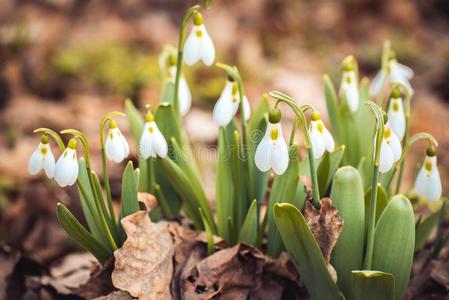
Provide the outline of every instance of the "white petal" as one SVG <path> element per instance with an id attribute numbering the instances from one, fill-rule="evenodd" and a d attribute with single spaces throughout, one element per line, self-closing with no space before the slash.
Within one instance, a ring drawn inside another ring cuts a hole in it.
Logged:
<path id="1" fill-rule="evenodd" d="M 390 64 L 390 79 L 392 83 L 399 83 L 403 85 L 408 89 L 412 89 L 412 88 L 409 82 L 409 78 L 403 73 L 396 62 L 392 61 Z"/>
<path id="2" fill-rule="evenodd" d="M 401 144 L 399 140 L 395 134 L 390 127 L 391 132 L 391 136 L 389 138 L 389 145 L 391 149 L 393 156 L 394 162 L 398 161 L 400 158 L 402 153 L 402 149 Z M 389 126 L 388 122 L 386 125 Z"/>
<path id="3" fill-rule="evenodd" d="M 410 80 L 413 76 L 414 74 L 413 70 L 409 67 L 403 64 L 396 62 L 396 66 L 398 70 L 399 74 L 400 72 L 402 76 Z"/>
<path id="4" fill-rule="evenodd" d="M 426 161 L 430 160 L 432 167 L 431 171 L 429 172 L 425 170 L 425 165 L 424 163 L 418 174 L 415 183 L 415 190 L 418 195 L 430 201 L 436 201 L 440 199 L 442 191 L 441 181 L 438 169 L 436 163 L 436 156 L 432 157 L 426 157 Z"/>
<path id="5" fill-rule="evenodd" d="M 272 144 L 270 139 L 268 136 L 264 136 L 258 145 L 255 154 L 255 162 L 256 166 L 260 171 L 264 172 L 268 171 L 271 167 L 271 163 L 270 159 L 271 155 L 271 150 Z"/>
<path id="6" fill-rule="evenodd" d="M 329 152 L 333 152 L 335 149 L 335 142 L 332 136 L 328 130 L 324 126 L 323 133 L 323 137 L 325 145 L 326 150 Z"/>
<path id="7" fill-rule="evenodd" d="M 221 94 L 214 107 L 213 114 L 213 118 L 216 123 L 220 126 L 227 126 L 234 116 L 236 109 L 236 107 L 232 100 L 232 83 L 227 82 Z M 237 107 L 238 109 L 238 104 Z"/>
<path id="8" fill-rule="evenodd" d="M 380 92 L 381 89 L 384 84 L 386 78 L 384 73 L 381 69 L 376 75 L 371 84 L 370 89 L 370 95 L 373 96 L 377 96 Z"/>
<path id="9" fill-rule="evenodd" d="M 123 134 L 120 133 L 120 137 L 122 144 L 122 146 L 124 150 L 124 158 L 128 157 L 129 153 L 129 146 L 126 139 L 123 135 Z"/>
<path id="10" fill-rule="evenodd" d="M 289 160 L 288 146 L 283 138 L 279 138 L 276 142 L 271 148 L 270 155 L 271 166 L 274 172 L 278 175 L 282 175 L 286 170 L 288 166 Z"/>
<path id="11" fill-rule="evenodd" d="M 180 78 L 178 94 L 179 102 L 179 110 L 181 115 L 184 116 L 190 109 L 192 101 L 192 98 L 190 90 L 188 85 L 184 77 Z"/>
<path id="12" fill-rule="evenodd" d="M 76 159 L 76 151 L 73 149 L 67 148 L 57 161 L 55 167 L 55 179 L 58 184 L 62 187 L 66 186 L 71 185 L 76 181 L 78 174 L 78 163 Z"/>
<path id="13" fill-rule="evenodd" d="M 393 131 L 396 135 L 401 141 L 404 137 L 405 133 L 406 123 L 403 105 L 402 100 L 399 98 L 395 99 L 393 98 L 390 102 L 388 110 L 388 121 Z M 396 111 L 394 111 L 393 107 L 395 106 L 399 109 Z"/>
<path id="14" fill-rule="evenodd" d="M 350 109 L 352 112 L 356 112 L 359 106 L 359 94 L 357 80 L 356 76 L 355 71 L 351 71 L 349 72 L 344 72 L 342 76 L 342 80 L 340 90 L 340 96 L 345 95 Z M 348 84 L 347 79 L 348 75 L 350 79 L 350 81 Z"/>
<path id="15" fill-rule="evenodd" d="M 324 154 L 325 148 L 325 143 L 323 137 L 323 135 L 317 130 L 318 121 L 312 121 L 310 127 L 309 134 L 312 146 L 313 156 L 314 160 L 319 158 Z"/>
<path id="16" fill-rule="evenodd" d="M 106 155 L 109 159 L 115 161 L 113 162 L 120 163 L 125 157 L 125 150 L 122 143 L 121 134 L 118 128 L 117 127 L 109 130 L 108 136 L 105 143 L 105 149 Z"/>
<path id="17" fill-rule="evenodd" d="M 139 145 L 139 151 L 143 159 L 148 159 L 150 156 L 155 157 L 155 153 L 153 149 L 152 142 L 152 137 L 149 131 L 150 123 L 145 123 L 140 140 Z"/>
<path id="18" fill-rule="evenodd" d="M 380 156 L 380 160 L 379 169 L 380 173 L 387 173 L 392 168 L 394 161 L 394 159 L 392 151 L 390 146 L 386 143 L 385 139 L 383 139 L 381 145 Z"/>
<path id="19" fill-rule="evenodd" d="M 201 38 L 200 45 L 200 56 L 205 65 L 209 66 L 212 65 L 215 59 L 215 48 L 213 43 L 209 35 L 206 30 L 205 26 L 201 24 L 203 33 Z"/>
<path id="20" fill-rule="evenodd" d="M 244 120 L 247 121 L 250 119 L 251 113 L 251 108 L 247 96 L 244 96 L 243 99 L 243 106 L 244 116 Z"/>
<path id="21" fill-rule="evenodd" d="M 31 175 L 34 175 L 38 173 L 42 169 L 43 163 L 41 151 L 42 144 L 39 144 L 35 150 L 32 154 L 28 163 L 28 170 Z"/>
<path id="22" fill-rule="evenodd" d="M 53 154 L 49 145 L 47 143 L 47 152 L 44 159 L 43 163 L 43 167 L 45 171 L 46 176 L 50 179 L 51 179 L 54 177 L 55 165 L 55 159 Z"/>
<path id="23" fill-rule="evenodd" d="M 157 127 L 156 126 L 153 135 L 153 141 L 152 143 L 154 151 L 156 152 L 158 156 L 162 157 L 162 158 L 167 156 L 168 150 L 168 146 L 166 141 L 164 137 Z"/>
<path id="24" fill-rule="evenodd" d="M 196 63 L 200 58 L 200 40 L 197 36 L 196 34 L 197 28 L 199 26 L 193 26 L 193 27 L 185 43 L 184 48 L 184 60 L 187 65 L 192 65 Z"/>

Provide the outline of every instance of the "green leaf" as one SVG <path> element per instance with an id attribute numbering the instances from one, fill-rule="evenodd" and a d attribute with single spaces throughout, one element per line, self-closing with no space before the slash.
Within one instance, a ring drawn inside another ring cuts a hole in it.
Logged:
<path id="1" fill-rule="evenodd" d="M 136 143 L 139 143 L 140 138 L 143 128 L 144 124 L 144 121 L 140 113 L 129 98 L 125 101 L 125 113 L 127 117 L 131 133 Z"/>
<path id="2" fill-rule="evenodd" d="M 73 241 L 75 241 L 79 246 L 93 254 L 102 264 L 112 255 L 112 252 L 106 248 L 85 229 L 78 221 L 73 215 L 62 203 L 57 203 L 57 217 L 59 222 L 64 229 Z"/>
<path id="3" fill-rule="evenodd" d="M 381 184 L 378 184 L 377 188 L 377 192 L 376 213 L 376 223 L 387 205 L 388 203 L 388 196 Z M 369 204 L 371 197 L 371 188 L 369 188 L 365 195 L 364 200 L 365 198 L 365 215 L 368 215 Z"/>
<path id="4" fill-rule="evenodd" d="M 173 105 L 167 102 L 164 102 L 159 105 L 155 112 L 154 117 L 159 129 L 169 143 L 172 137 L 174 137 L 181 148 L 184 144 L 184 140 L 182 135 L 181 126 L 179 122 L 179 118 L 174 110 Z"/>
<path id="5" fill-rule="evenodd" d="M 251 245 L 255 245 L 258 236 L 257 211 L 257 200 L 255 199 L 248 210 L 245 220 L 240 230 L 239 238 L 239 242 L 243 242 L 247 243 Z"/>
<path id="6" fill-rule="evenodd" d="M 221 127 L 219 128 L 218 147 L 218 157 L 216 175 L 216 206 L 217 224 L 218 234 L 224 238 L 228 243 L 230 239 L 229 224 L 229 218 L 232 219 L 233 205 L 233 188 L 231 167 L 229 163 L 230 154 L 227 150 L 229 149 L 227 142 L 225 128 Z"/>
<path id="7" fill-rule="evenodd" d="M 349 150 L 345 152 L 344 158 L 346 162 L 352 166 L 357 167 L 360 160 L 361 155 L 359 141 L 358 137 L 361 130 L 360 125 L 356 121 L 356 116 L 350 109 L 345 95 L 342 95 L 341 100 L 340 110 L 339 110 L 342 122 L 343 134 L 344 138 L 343 142 Z"/>
<path id="8" fill-rule="evenodd" d="M 198 209 L 201 216 L 202 221 L 206 232 L 207 238 L 207 243 L 208 253 L 209 255 L 213 254 L 214 250 L 214 245 L 213 232 L 211 227 L 204 213 L 200 206 Z"/>
<path id="9" fill-rule="evenodd" d="M 395 281 L 395 299 L 402 299 L 408 284 L 412 265 L 415 241 L 415 228 L 413 208 L 408 199 L 402 195 L 397 195 L 390 200 L 380 217 L 375 229 L 373 257 L 373 269 L 393 274 Z"/>
<path id="10" fill-rule="evenodd" d="M 350 166 L 346 166 L 337 170 L 333 182 L 330 197 L 334 206 L 336 207 L 340 216 L 343 220 L 343 229 L 334 249 L 332 253 L 331 262 L 338 274 L 338 285 L 343 292 L 349 299 L 353 298 L 352 289 L 352 270 L 357 270 L 362 267 L 363 257 L 365 231 L 364 227 L 365 221 L 365 206 L 362 180 L 357 170 Z"/>
<path id="11" fill-rule="evenodd" d="M 78 185 L 79 194 L 84 216 L 87 222 L 89 228 L 94 238 L 101 242 L 103 246 L 109 249 L 110 244 L 108 238 L 106 234 L 102 229 L 101 220 L 98 211 L 97 211 L 95 202 L 90 185 L 87 173 L 86 164 L 84 159 L 80 159 L 79 162 Z"/>
<path id="12" fill-rule="evenodd" d="M 326 151 L 318 165 L 317 169 L 317 173 L 319 188 L 321 195 L 319 196 L 324 197 L 330 186 L 333 176 L 337 169 L 340 165 L 345 151 L 345 146 L 343 145 L 337 148 L 336 148 L 334 152 L 330 153 Z"/>
<path id="13" fill-rule="evenodd" d="M 199 205 L 199 201 L 191 183 L 187 176 L 179 166 L 169 158 L 165 157 L 166 158 L 157 158 L 160 162 L 161 169 L 169 181 L 171 188 L 175 190 L 180 197 L 181 195 L 185 202 L 185 208 L 187 216 L 193 221 L 196 228 L 199 229 L 203 229 L 203 223 L 200 214 L 198 210 Z"/>
<path id="14" fill-rule="evenodd" d="M 131 161 L 129 161 L 125 169 L 122 177 L 121 198 L 121 205 L 119 219 L 119 226 L 120 238 L 122 242 L 125 240 L 125 234 L 121 225 L 121 219 L 140 210 L 137 198 L 137 191 L 138 183 L 135 176 L 134 171 L 133 165 Z"/>
<path id="15" fill-rule="evenodd" d="M 420 220 L 416 225 L 416 230 L 415 251 L 417 251 L 422 250 L 426 244 L 427 241 L 430 235 L 435 227 L 438 223 L 439 218 L 440 214 L 440 211 L 436 211 L 429 216 L 425 219 L 424 220 L 418 219 Z"/>
<path id="16" fill-rule="evenodd" d="M 304 284 L 312 299 L 318 299 L 322 300 L 333 299 L 343 299 L 343 296 L 329 273 L 326 263 L 319 247 L 308 226 L 306 221 L 300 211 L 292 205 L 287 203 L 274 205 L 274 217 L 281 236 L 285 246 L 297 269 Z"/>
<path id="17" fill-rule="evenodd" d="M 161 189 L 159 184 L 156 184 L 154 188 L 155 195 L 157 199 L 158 203 L 162 210 L 163 214 L 165 218 L 170 219 L 174 217 L 174 215 L 171 209 L 170 204 L 163 193 Z"/>
<path id="18" fill-rule="evenodd" d="M 164 84 L 163 90 L 161 94 L 160 102 L 162 103 L 167 102 L 171 104 L 173 104 L 174 100 L 174 85 L 173 81 L 169 80 L 166 80 Z"/>
<path id="19" fill-rule="evenodd" d="M 343 144 L 343 134 L 342 123 L 340 115 L 338 108 L 338 103 L 337 105 L 338 97 L 334 85 L 328 75 L 324 75 L 323 79 L 324 83 L 325 95 L 326 102 L 329 118 L 334 135 L 335 138 L 338 144 Z"/>
<path id="20" fill-rule="evenodd" d="M 352 279 L 354 298 L 352 299 L 359 300 L 390 300 L 394 299 L 394 289 L 395 291 L 394 277 L 392 274 L 378 271 L 352 271 Z"/>
<path id="21" fill-rule="evenodd" d="M 273 213 L 273 208 L 276 203 L 289 203 L 294 204 L 299 178 L 299 169 L 298 158 L 297 145 L 291 145 L 289 148 L 289 154 L 290 158 L 287 170 L 281 175 L 274 178 L 267 209 L 268 211 L 268 229 L 267 252 L 271 257 L 278 257 L 284 248 L 278 229 L 276 225 Z"/>

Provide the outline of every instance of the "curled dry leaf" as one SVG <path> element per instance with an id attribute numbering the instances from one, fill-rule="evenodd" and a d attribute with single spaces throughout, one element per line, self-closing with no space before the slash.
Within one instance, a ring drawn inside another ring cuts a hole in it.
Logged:
<path id="1" fill-rule="evenodd" d="M 329 263 L 332 251 L 340 235 L 343 228 L 343 221 L 340 217 L 336 208 L 332 206 L 332 202 L 330 198 L 323 198 L 321 201 L 321 208 L 318 210 L 314 208 L 311 201 L 306 201 L 304 209 L 304 216 L 310 229 L 318 243 L 326 262 Z"/>
<path id="2" fill-rule="evenodd" d="M 267 255 L 266 258 L 265 271 L 269 272 L 278 276 L 289 280 L 296 283 L 299 286 L 304 286 L 300 280 L 299 274 L 295 266 L 286 252 L 282 252 L 280 256 L 275 259 Z"/>
<path id="3" fill-rule="evenodd" d="M 111 274 L 113 270 L 114 264 L 114 260 L 112 257 L 103 265 L 96 265 L 96 267 L 91 273 L 89 280 L 84 284 L 77 289 L 77 290 L 73 293 L 85 299 L 91 299 L 105 295 L 114 291 L 115 289 L 111 281 Z"/>
<path id="4" fill-rule="evenodd" d="M 183 299 L 231 299 L 235 300 L 240 299 L 247 299 L 252 292 L 260 287 L 261 280 L 265 258 L 263 254 L 255 248 L 244 244 L 239 244 L 233 247 L 221 250 L 195 264 L 189 268 L 185 268 L 181 278 Z"/>
<path id="5" fill-rule="evenodd" d="M 312 182 L 310 177 L 308 176 L 299 176 L 299 180 L 304 183 L 304 190 L 306 194 L 306 200 L 312 201 L 311 200 L 313 199 Z"/>
<path id="6" fill-rule="evenodd" d="M 163 300 L 172 299 L 170 291 L 170 283 L 172 279 L 173 271 L 172 257 L 174 253 L 174 248 L 172 238 L 166 227 L 166 223 L 152 223 L 148 216 L 148 210 L 143 211 L 139 211 L 122 219 L 121 222 L 128 239 L 124 242 L 123 247 L 114 252 L 115 260 L 115 268 L 112 274 L 112 283 L 117 288 L 129 292 L 131 295 L 140 299 Z M 152 204 L 147 197 L 139 197 L 143 199 L 147 208 Z"/>

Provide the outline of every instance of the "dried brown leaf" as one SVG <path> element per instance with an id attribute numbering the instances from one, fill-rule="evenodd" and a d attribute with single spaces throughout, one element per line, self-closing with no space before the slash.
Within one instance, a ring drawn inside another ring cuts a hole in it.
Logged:
<path id="1" fill-rule="evenodd" d="M 193 266 L 184 270 L 181 280 L 182 284 L 182 293 L 184 299 L 230 299 L 234 300 L 241 299 L 247 299 L 253 290 L 258 289 L 260 286 L 265 260 L 264 256 L 260 251 L 253 247 L 245 244 L 240 244 L 233 247 L 218 251 L 197 263 Z"/>
<path id="2" fill-rule="evenodd" d="M 152 223 L 148 216 L 148 211 L 139 211 L 122 219 L 121 222 L 128 239 L 124 242 L 123 247 L 114 252 L 115 260 L 115 267 L 112 273 L 112 282 L 115 287 L 128 292 L 133 296 L 141 299 L 162 300 L 173 299 L 170 290 L 170 284 L 173 274 L 173 266 L 172 259 L 174 252 L 174 247 L 172 238 L 166 227 L 166 223 Z M 151 206 L 151 201 L 147 201 L 149 197 L 144 197 L 147 207 Z"/>
<path id="3" fill-rule="evenodd" d="M 273 258 L 269 256 L 266 256 L 266 262 L 264 270 L 265 271 L 272 273 L 280 277 L 285 278 L 295 283 L 299 286 L 303 286 L 302 282 L 300 282 L 299 274 L 295 266 L 291 260 L 289 255 L 285 252 L 282 252 L 278 258 Z"/>
<path id="4" fill-rule="evenodd" d="M 6 299 L 6 294 L 9 276 L 13 273 L 17 263 L 19 262 L 21 256 L 20 253 L 7 246 L 1 246 L 0 249 L 0 299 Z"/>
<path id="5" fill-rule="evenodd" d="M 88 281 L 77 289 L 74 293 L 79 296 L 86 299 L 91 299 L 105 295 L 106 295 L 114 291 L 115 289 L 111 281 L 111 275 L 114 265 L 114 260 L 112 257 L 103 265 L 97 265 L 95 269 L 91 273 L 91 275 Z"/>
<path id="6" fill-rule="evenodd" d="M 337 209 L 332 206 L 332 202 L 330 198 L 323 198 L 321 201 L 321 206 L 319 210 L 315 209 L 311 201 L 306 201 L 304 211 L 304 216 L 321 250 L 326 262 L 329 263 L 332 251 L 340 235 L 343 228 L 343 222 L 338 213 Z"/>

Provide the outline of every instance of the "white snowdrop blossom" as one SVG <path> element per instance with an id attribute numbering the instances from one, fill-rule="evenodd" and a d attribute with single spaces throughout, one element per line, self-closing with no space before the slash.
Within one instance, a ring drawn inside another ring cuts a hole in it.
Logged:
<path id="1" fill-rule="evenodd" d="M 55 159 L 48 141 L 48 136 L 43 135 L 39 144 L 35 150 L 32 154 L 28 163 L 28 168 L 30 175 L 34 175 L 38 173 L 43 169 L 46 175 L 50 179 L 54 177 Z"/>
<path id="2" fill-rule="evenodd" d="M 238 89 L 237 83 L 228 79 L 224 88 L 221 94 L 214 107 L 213 114 L 213 120 L 220 126 L 227 126 L 231 121 L 237 112 L 239 108 L 240 100 L 240 95 Z M 245 122 L 249 120 L 251 114 L 251 110 L 248 98 L 245 95 L 243 98 L 243 106 L 244 116 Z"/>
<path id="3" fill-rule="evenodd" d="M 442 186 L 439 172 L 437 166 L 437 159 L 436 154 L 433 150 L 433 153 L 429 153 L 429 150 L 425 159 L 423 165 L 417 175 L 415 182 L 415 191 L 419 196 L 424 198 L 430 201 L 436 201 L 440 199 L 442 191 Z"/>
<path id="4" fill-rule="evenodd" d="M 329 152 L 333 152 L 335 148 L 335 142 L 332 136 L 325 126 L 321 120 L 319 111 L 314 111 L 312 114 L 311 123 L 309 129 L 309 134 L 312 145 L 313 155 L 315 159 L 322 157 L 326 149 Z"/>
<path id="5" fill-rule="evenodd" d="M 352 112 L 357 112 L 359 105 L 359 93 L 356 72 L 354 68 L 349 69 L 345 68 L 343 71 L 340 88 L 339 93 L 340 97 L 346 96 L 347 103 L 349 107 Z"/>
<path id="6" fill-rule="evenodd" d="M 377 74 L 373 80 L 370 89 L 370 95 L 378 95 L 386 82 L 391 83 L 389 84 L 399 83 L 405 86 L 410 92 L 412 89 L 410 82 L 413 76 L 413 70 L 407 66 L 399 63 L 393 53 L 388 62 L 387 70 L 381 69 Z"/>
<path id="7" fill-rule="evenodd" d="M 192 97 L 190 89 L 183 75 L 181 73 L 179 81 L 178 96 L 179 111 L 182 116 L 186 115 L 190 109 L 191 107 L 192 101 Z M 171 66 L 169 69 L 170 81 L 174 83 L 175 83 L 176 71 L 176 66 Z"/>
<path id="8" fill-rule="evenodd" d="M 57 183 L 62 187 L 69 186 L 73 185 L 76 181 L 78 176 L 78 163 L 76 151 L 76 147 L 77 143 L 73 138 L 69 143 L 67 147 L 59 158 L 56 163 L 55 170 L 55 175 L 54 177 Z"/>
<path id="9" fill-rule="evenodd" d="M 193 27 L 189 35 L 186 40 L 184 47 L 184 60 L 187 65 L 192 65 L 201 60 L 202 60 L 204 64 L 208 66 L 212 65 L 215 59 L 215 48 L 213 43 L 203 23 L 203 19 L 200 13 L 196 13 L 194 17 Z"/>
<path id="10" fill-rule="evenodd" d="M 399 160 L 401 156 L 402 150 L 401 144 L 398 138 L 392 130 L 388 121 L 384 126 L 384 130 L 383 137 L 381 145 L 380 154 L 380 162 L 379 169 L 380 173 L 386 173 L 391 170 L 393 164 Z"/>
<path id="11" fill-rule="evenodd" d="M 144 159 L 148 159 L 150 157 L 154 157 L 158 156 L 163 158 L 167 156 L 168 148 L 167 142 L 162 134 L 154 120 L 153 116 L 150 111 L 145 118 L 145 123 L 142 134 L 140 140 L 139 147 L 140 153 Z"/>
<path id="12" fill-rule="evenodd" d="M 109 127 L 110 127 L 108 135 L 106 139 L 105 146 L 105 152 L 108 159 L 113 161 L 119 163 L 125 159 L 129 154 L 129 146 L 125 138 L 122 134 L 115 121 L 111 120 L 109 123 Z"/>
<path id="13" fill-rule="evenodd" d="M 282 133 L 282 130 L 280 120 L 280 111 L 278 118 L 272 118 L 270 113 L 270 119 L 267 125 L 266 131 L 264 136 L 257 147 L 255 155 L 255 164 L 260 171 L 265 172 L 271 169 L 278 175 L 283 174 L 287 169 L 289 161 L 289 156 L 288 147 Z"/>
<path id="14" fill-rule="evenodd" d="M 405 135 L 406 126 L 406 122 L 403 102 L 400 95 L 399 91 L 393 90 L 389 104 L 387 112 L 389 123 L 393 131 L 400 141 L 402 141 Z"/>

